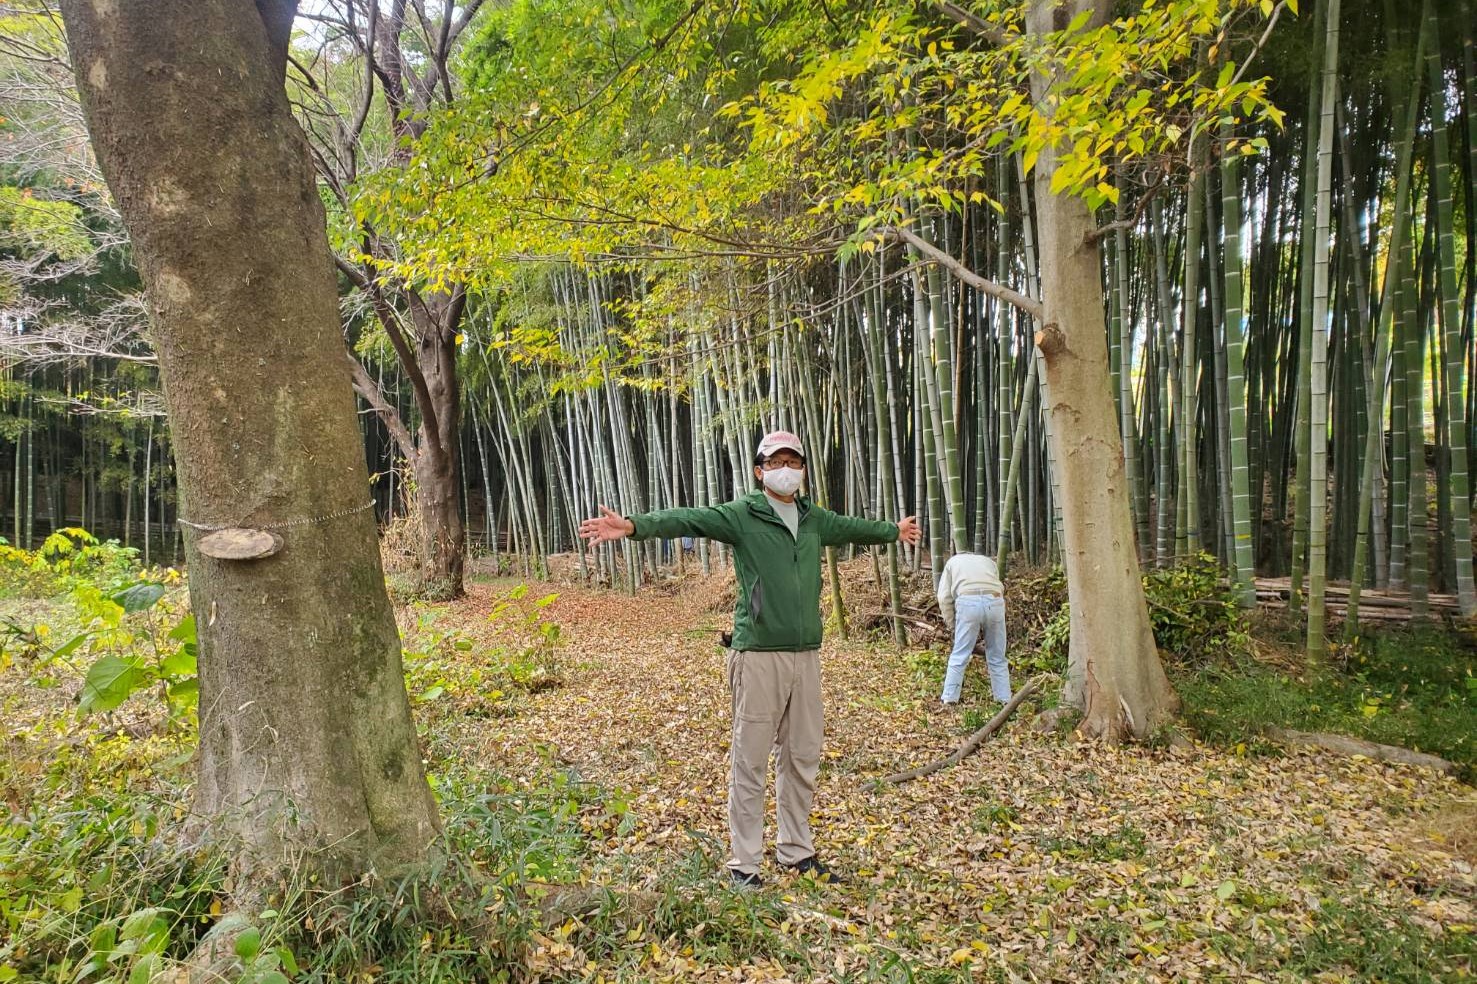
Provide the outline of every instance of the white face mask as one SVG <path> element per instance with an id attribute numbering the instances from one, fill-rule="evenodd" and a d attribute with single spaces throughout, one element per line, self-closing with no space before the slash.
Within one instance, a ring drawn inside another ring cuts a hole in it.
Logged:
<path id="1" fill-rule="evenodd" d="M 770 471 L 763 472 L 763 483 L 771 491 L 782 496 L 792 495 L 800 488 L 804 475 L 803 469 L 786 467 Z"/>

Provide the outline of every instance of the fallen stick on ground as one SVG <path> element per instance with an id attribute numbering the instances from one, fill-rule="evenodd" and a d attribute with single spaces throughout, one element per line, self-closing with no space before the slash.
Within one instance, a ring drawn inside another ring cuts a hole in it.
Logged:
<path id="1" fill-rule="evenodd" d="M 1045 677 L 1037 677 L 1024 684 L 988 723 L 975 732 L 953 753 L 926 766 L 888 776 L 883 780 L 890 783 L 900 783 L 929 775 L 942 769 L 956 764 L 977 750 L 985 741 L 1002 727 L 1005 722 L 1022 702 L 1039 688 Z"/>
<path id="2" fill-rule="evenodd" d="M 1443 774 L 1449 774 L 1455 770 L 1454 763 L 1434 755 L 1414 751 L 1397 746 L 1385 745 L 1328 733 L 1311 733 L 1285 729 L 1270 729 L 1268 735 L 1285 743 L 1316 747 L 1348 755 L 1360 755 L 1377 760 L 1427 767 Z"/>

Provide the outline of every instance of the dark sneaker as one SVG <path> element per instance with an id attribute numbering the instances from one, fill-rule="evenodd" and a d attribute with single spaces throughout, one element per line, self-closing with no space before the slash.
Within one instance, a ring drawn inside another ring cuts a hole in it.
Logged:
<path id="1" fill-rule="evenodd" d="M 728 869 L 729 878 L 733 887 L 745 889 L 758 889 L 763 887 L 763 880 L 758 873 L 745 872 L 735 869 Z"/>
<path id="2" fill-rule="evenodd" d="M 798 873 L 812 877 L 816 881 L 831 884 L 840 884 L 845 883 L 846 879 L 829 868 L 812 855 L 792 865 L 783 865 Z"/>

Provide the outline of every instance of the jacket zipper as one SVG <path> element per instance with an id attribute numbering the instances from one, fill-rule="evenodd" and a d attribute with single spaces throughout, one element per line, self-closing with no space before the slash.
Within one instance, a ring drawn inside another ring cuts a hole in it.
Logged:
<path id="1" fill-rule="evenodd" d="M 810 511 L 808 507 L 803 513 L 799 512 L 797 503 L 797 523 L 795 532 L 791 534 L 788 526 L 782 521 L 774 511 L 773 507 L 766 502 L 769 509 L 769 514 L 755 510 L 757 516 L 766 521 L 781 527 L 792 536 L 792 559 L 791 576 L 793 597 L 798 597 L 801 589 L 798 565 L 798 532 L 801 525 L 808 517 Z M 762 578 L 756 581 L 756 586 L 762 582 Z"/>

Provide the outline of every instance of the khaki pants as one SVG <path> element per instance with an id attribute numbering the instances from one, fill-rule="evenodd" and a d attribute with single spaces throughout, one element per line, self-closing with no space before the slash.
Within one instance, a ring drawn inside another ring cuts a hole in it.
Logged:
<path id="1" fill-rule="evenodd" d="M 776 756 L 776 792 L 778 821 L 777 858 L 781 864 L 794 864 L 814 854 L 809 818 L 822 749 L 823 715 L 819 651 L 787 652 L 751 652 L 730 650 L 727 657 L 728 679 L 732 697 L 732 735 L 728 808 L 732 855 L 727 866 L 743 873 L 757 873 L 762 862 L 765 794 L 771 749 Z"/>

